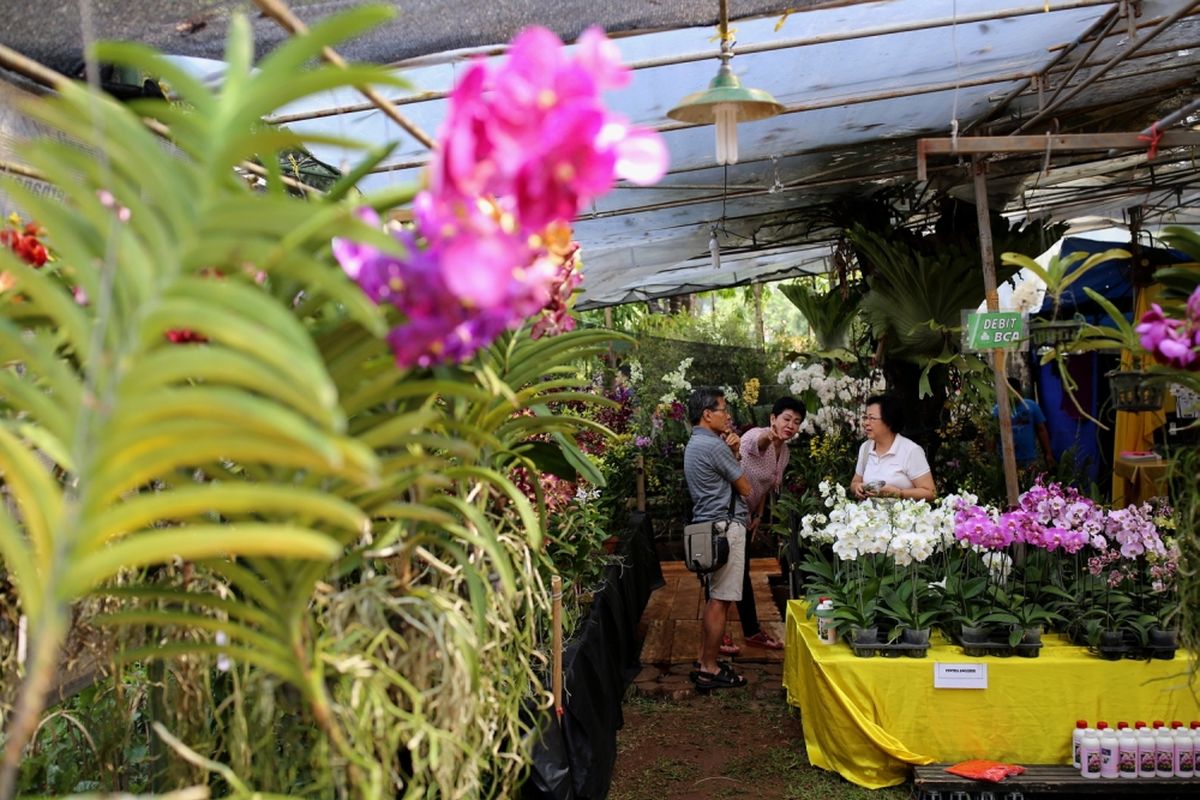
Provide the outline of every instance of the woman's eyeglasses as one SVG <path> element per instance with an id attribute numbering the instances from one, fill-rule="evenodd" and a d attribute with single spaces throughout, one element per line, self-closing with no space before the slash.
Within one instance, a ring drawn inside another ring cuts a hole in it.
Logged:
<path id="1" fill-rule="evenodd" d="M 882 421 L 882 416 L 871 416 L 865 415 L 861 417 L 861 421 L 866 422 L 873 422 Z"/>

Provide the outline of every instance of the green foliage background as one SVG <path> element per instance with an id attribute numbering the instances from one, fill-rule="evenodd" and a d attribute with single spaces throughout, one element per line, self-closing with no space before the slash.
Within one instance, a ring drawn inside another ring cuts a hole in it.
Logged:
<path id="1" fill-rule="evenodd" d="M 63 136 L 30 142 L 23 155 L 59 192 L 50 198 L 9 180 L 3 187 L 45 230 L 57 260 L 37 271 L 0 247 L 0 267 L 16 279 L 0 318 L 1 387 L 0 466 L 11 503 L 0 511 L 0 587 L 28 621 L 29 661 L 15 665 L 12 615 L 0 619 L 5 752 L 0 794 L 110 790 L 163 791 L 206 784 L 217 796 L 394 797 L 511 797 L 529 760 L 530 708 L 545 707 L 546 642 L 539 637 L 555 553 L 544 545 L 545 510 L 520 492 L 510 476 L 517 465 L 536 472 L 531 441 L 551 442 L 563 458 L 589 470 L 574 435 L 603 425 L 555 410 L 558 402 L 599 403 L 573 365 L 606 351 L 612 334 L 588 330 L 533 342 L 525 330 L 506 336 L 470 364 L 427 371 L 399 371 L 381 336 L 393 322 L 334 265 L 328 243 L 340 235 L 395 249 L 393 240 L 357 221 L 351 212 L 362 202 L 389 209 L 411 193 L 353 198 L 353 173 L 316 196 L 295 195 L 281 178 L 280 156 L 318 140 L 258 122 L 291 100 L 337 87 L 398 84 L 383 68 L 313 66 L 322 48 L 367 31 L 391 12 L 363 7 L 323 22 L 254 63 L 249 23 L 232 23 L 224 84 L 212 91 L 158 55 L 135 45 L 101 45 L 96 57 L 166 80 L 183 102 L 143 101 L 127 107 L 76 84 L 23 110 Z M 119 671 L 100 683 L 103 702 L 76 701 L 42 716 L 43 692 L 54 682 L 64 644 L 67 664 L 90 657 Z M 105 765 L 85 778 L 87 760 L 55 770 L 40 754 L 90 751 Z M 184 328 L 206 338 L 205 344 L 174 345 L 163 334 Z M 75 649 L 77 631 L 99 627 L 94 652 Z M 357 173 L 387 155 L 365 150 Z M 140 118 L 170 131 L 167 145 Z M 246 172 L 250 162 L 265 166 L 265 181 Z"/>

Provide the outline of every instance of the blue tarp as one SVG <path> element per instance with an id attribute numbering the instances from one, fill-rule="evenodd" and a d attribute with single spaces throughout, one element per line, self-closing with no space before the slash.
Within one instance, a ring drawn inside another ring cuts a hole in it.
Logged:
<path id="1" fill-rule="evenodd" d="M 1102 466 L 1108 464 L 1106 434 L 1086 417 L 1099 418 L 1109 395 L 1107 383 L 1103 377 L 1102 357 L 1095 354 L 1082 354 L 1068 358 L 1068 369 L 1077 385 L 1075 402 L 1065 392 L 1055 364 L 1040 366 L 1035 355 L 1033 365 L 1038 387 L 1038 399 L 1047 419 L 1052 449 L 1057 459 L 1069 452 L 1075 463 L 1077 475 L 1098 483 L 1108 470 Z M 1129 318 L 1134 298 L 1132 267 L 1128 257 L 1101 262 L 1075 281 L 1061 296 L 1057 319 L 1082 318 L 1091 324 L 1109 324 L 1108 316 L 1083 290 L 1088 287 L 1110 301 Z M 1113 241 L 1096 241 L 1078 237 L 1068 237 L 1061 242 L 1060 253 L 1063 257 L 1075 252 L 1095 253 L 1126 246 Z M 1048 296 L 1036 316 L 1048 319 L 1054 315 L 1053 299 Z"/>
<path id="2" fill-rule="evenodd" d="M 1133 295 L 1132 270 L 1128 259 L 1110 259 L 1095 266 L 1071 285 L 1061 296 L 1058 318 L 1071 318 L 1079 309 L 1085 316 L 1098 310 L 1083 289 L 1090 288 L 1111 301 L 1124 310 L 1131 306 Z M 1119 243 L 1108 241 L 1095 241 L 1078 237 L 1063 238 L 1059 254 L 1064 257 L 1074 252 L 1098 253 L 1109 249 L 1123 247 Z M 1036 316 L 1049 318 L 1054 314 L 1053 299 L 1048 295 Z"/>

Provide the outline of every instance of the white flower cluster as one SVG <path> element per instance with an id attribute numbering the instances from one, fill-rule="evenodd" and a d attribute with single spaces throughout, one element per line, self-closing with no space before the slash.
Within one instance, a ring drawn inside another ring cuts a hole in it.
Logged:
<path id="1" fill-rule="evenodd" d="M 668 404 L 677 399 L 684 399 L 692 389 L 692 385 L 686 378 L 686 373 L 693 362 L 693 358 L 689 357 L 682 360 L 675 370 L 664 374 L 663 381 L 670 389 L 660 398 L 659 403 Z"/>
<path id="2" fill-rule="evenodd" d="M 1042 307 L 1045 290 L 1045 284 L 1035 277 L 1016 285 L 1010 297 L 1009 304 L 1012 310 L 1024 313 L 1032 313 Z"/>
<path id="3" fill-rule="evenodd" d="M 601 495 L 601 490 L 597 488 L 588 489 L 585 485 L 581 485 L 576 488 L 575 500 L 581 504 L 585 504 L 599 499 Z"/>
<path id="4" fill-rule="evenodd" d="M 806 515 L 802 520 L 799 536 L 814 543 L 832 543 L 833 552 L 843 561 L 852 561 L 862 554 L 890 554 L 898 566 L 925 561 L 938 550 L 955 544 L 955 512 L 964 498 L 952 494 L 933 504 L 915 500 L 868 499 L 860 502 L 848 497 L 844 487 L 824 481 L 818 486 L 829 512 Z"/>
<path id="5" fill-rule="evenodd" d="M 638 387 L 642 385 L 644 375 L 642 366 L 637 359 L 632 359 L 628 362 L 629 370 L 629 383 L 631 386 Z"/>
<path id="6" fill-rule="evenodd" d="M 777 382 L 788 386 L 792 395 L 815 399 L 818 411 L 808 415 L 800 427 L 800 432 L 814 434 L 849 431 L 857 435 L 861 433 L 860 417 L 863 401 L 872 394 L 882 391 L 884 387 L 882 378 L 868 379 L 857 379 L 835 371 L 828 373 L 820 363 L 805 364 L 794 362 L 783 369 L 777 377 Z"/>
<path id="7" fill-rule="evenodd" d="M 732 386 L 722 386 L 721 389 L 726 399 L 727 403 L 734 403 L 739 402 L 740 398 L 739 393 Z"/>

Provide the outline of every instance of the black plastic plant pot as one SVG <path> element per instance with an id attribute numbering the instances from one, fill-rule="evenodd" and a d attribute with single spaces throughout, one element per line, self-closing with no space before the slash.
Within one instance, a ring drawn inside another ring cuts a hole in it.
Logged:
<path id="1" fill-rule="evenodd" d="M 990 638 L 990 632 L 988 628 L 981 626 L 975 626 L 961 625 L 960 636 L 963 646 L 970 645 L 979 645 L 986 644 Z"/>

